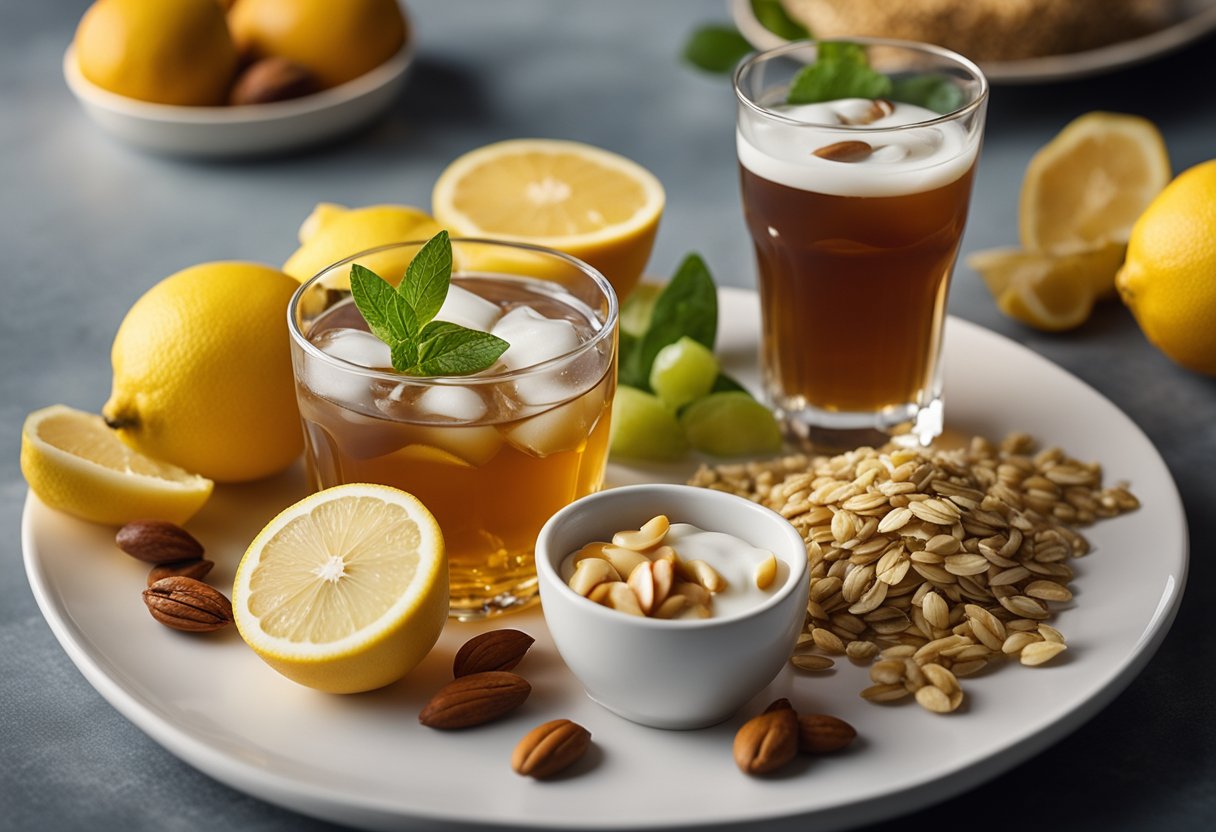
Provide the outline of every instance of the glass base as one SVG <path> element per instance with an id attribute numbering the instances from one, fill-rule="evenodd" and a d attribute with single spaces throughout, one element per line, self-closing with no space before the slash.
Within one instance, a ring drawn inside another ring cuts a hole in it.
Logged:
<path id="1" fill-rule="evenodd" d="M 512 612 L 517 612 L 531 607 L 539 601 L 538 581 L 534 576 L 512 586 L 509 590 L 503 590 L 490 595 L 480 594 L 452 593 L 449 606 L 449 617 L 461 621 L 472 621 L 485 619 Z"/>
<path id="2" fill-rule="evenodd" d="M 773 395 L 775 413 L 789 442 L 805 451 L 837 453 L 864 446 L 879 447 L 888 443 L 915 447 L 929 446 L 943 432 L 943 402 L 939 395 L 924 404 L 912 403 L 888 407 L 875 412 L 847 412 L 826 410 L 808 405 L 799 397 L 784 398 Z"/>

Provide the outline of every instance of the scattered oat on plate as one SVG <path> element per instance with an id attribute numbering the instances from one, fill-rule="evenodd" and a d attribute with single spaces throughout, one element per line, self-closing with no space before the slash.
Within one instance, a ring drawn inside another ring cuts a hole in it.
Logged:
<path id="1" fill-rule="evenodd" d="M 1087 554 L 1089 542 L 1073 528 L 1135 509 L 1140 505 L 1124 484 L 1103 488 L 1101 466 L 1069 458 L 1059 447 L 1035 452 L 1035 442 L 1025 434 L 1012 434 L 998 446 L 978 436 L 962 449 L 861 448 L 834 457 L 795 455 L 764 462 L 701 467 L 690 483 L 745 496 L 780 512 L 804 535 L 812 574 L 807 620 L 792 662 L 802 670 L 825 670 L 833 665 L 824 655 L 845 655 L 856 661 L 878 660 L 870 667 L 873 684 L 860 694 L 871 702 L 892 702 L 912 695 L 927 710 L 946 714 L 957 709 L 965 699 L 958 680 L 1013 657 L 1028 667 L 1044 664 L 1067 649 L 1064 636 L 1047 622 L 1053 614 L 1049 602 L 1071 602 L 1069 559 Z"/>

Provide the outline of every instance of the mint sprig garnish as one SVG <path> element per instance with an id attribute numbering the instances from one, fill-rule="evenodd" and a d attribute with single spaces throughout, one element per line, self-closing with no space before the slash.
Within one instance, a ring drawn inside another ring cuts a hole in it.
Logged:
<path id="1" fill-rule="evenodd" d="M 410 263 L 402 280 L 396 288 L 374 272 L 358 264 L 351 266 L 350 280 L 353 299 L 373 335 L 390 346 L 393 369 L 414 376 L 466 375 L 482 371 L 493 365 L 509 346 L 508 342 L 489 333 L 434 319 L 442 307 L 449 291 L 453 260 L 450 240 L 447 231 L 442 231 L 426 243 Z"/>
<path id="2" fill-rule="evenodd" d="M 950 113 L 965 104 L 965 96 L 957 84 L 948 75 L 931 73 L 902 75 L 894 78 L 878 72 L 870 67 L 865 47 L 857 43 L 841 41 L 819 42 L 816 63 L 803 68 L 793 77 L 787 96 L 787 104 L 809 104 L 847 98 L 886 99 L 920 106 L 942 114 Z"/>
<path id="3" fill-rule="evenodd" d="M 856 43 L 825 41 L 818 44 L 816 62 L 801 69 L 791 82 L 787 98 L 788 104 L 810 104 L 848 98 L 872 99 L 889 97 L 893 84 L 889 77 L 872 69 L 869 64 L 864 47 Z"/>

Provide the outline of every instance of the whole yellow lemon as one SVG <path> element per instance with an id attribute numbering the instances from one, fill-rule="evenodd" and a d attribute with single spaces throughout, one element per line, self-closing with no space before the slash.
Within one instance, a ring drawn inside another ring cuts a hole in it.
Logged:
<path id="1" fill-rule="evenodd" d="M 299 283 L 269 266 L 239 262 L 212 262 L 185 269 L 161 281 L 138 300 L 123 319 L 112 348 L 113 386 L 102 415 L 128 445 L 150 456 L 218 481 L 245 481 L 267 476 L 288 467 L 302 451 L 302 436 L 295 396 L 287 321 L 288 302 Z"/>
<path id="2" fill-rule="evenodd" d="M 224 104 L 238 65 L 237 51 L 226 24 L 223 10 L 215 0 L 97 0 L 85 13 L 75 35 L 76 56 L 83 76 L 99 87 L 121 95 L 150 102 L 177 105 L 211 106 Z"/>
<path id="3" fill-rule="evenodd" d="M 1196 372 L 1216 376 L 1216 160 L 1211 160 L 1184 171 L 1160 193 L 1133 226 L 1126 260 L 1115 281 L 1120 296 L 1133 313 L 1146 337 L 1173 361 Z"/>
<path id="4" fill-rule="evenodd" d="M 397 0 L 239 0 L 228 15 L 233 35 L 241 52 L 256 57 L 277 56 L 287 59 L 307 68 L 326 89 L 352 80 L 386 61 L 402 47 L 407 37 L 407 25 Z"/>

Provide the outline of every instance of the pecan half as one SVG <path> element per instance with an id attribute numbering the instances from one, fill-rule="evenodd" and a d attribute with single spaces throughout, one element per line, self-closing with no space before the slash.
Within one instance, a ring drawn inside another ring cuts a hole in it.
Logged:
<path id="1" fill-rule="evenodd" d="M 161 579 L 169 577 L 188 577 L 201 580 L 213 569 L 215 563 L 209 560 L 199 558 L 155 565 L 150 571 L 146 582 L 149 587 Z"/>
<path id="2" fill-rule="evenodd" d="M 177 576 L 160 579 L 143 591 L 143 600 L 152 616 L 162 624 L 175 629 L 193 632 L 208 632 L 220 629 L 233 621 L 232 607 L 228 599 L 216 589 L 194 578 Z"/>

